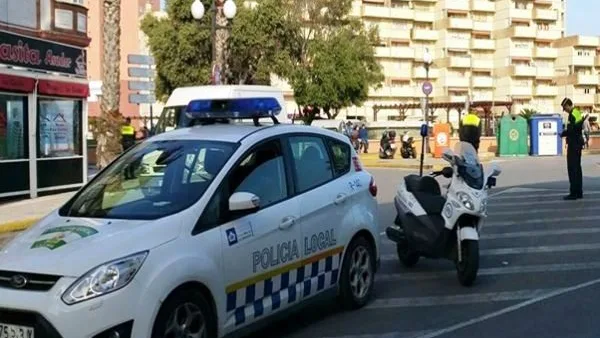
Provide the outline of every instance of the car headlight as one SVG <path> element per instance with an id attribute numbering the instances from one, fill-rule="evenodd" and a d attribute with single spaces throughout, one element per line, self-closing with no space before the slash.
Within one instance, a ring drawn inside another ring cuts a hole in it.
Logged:
<path id="1" fill-rule="evenodd" d="M 118 290 L 129 284 L 141 267 L 148 254 L 148 250 L 143 252 L 138 253 L 119 259 L 105 263 L 89 271 L 73 283 L 62 295 L 62 299 L 67 305 L 71 305 L 101 296 Z"/>
<path id="2" fill-rule="evenodd" d="M 474 205 L 473 201 L 470 196 L 466 193 L 462 192 L 458 192 L 457 195 L 457 196 L 459 200 L 463 205 L 465 207 L 470 210 L 474 210 Z"/>
<path id="3" fill-rule="evenodd" d="M 487 198 L 484 198 L 481 203 L 480 209 L 479 212 L 481 213 L 485 213 L 487 210 Z"/>

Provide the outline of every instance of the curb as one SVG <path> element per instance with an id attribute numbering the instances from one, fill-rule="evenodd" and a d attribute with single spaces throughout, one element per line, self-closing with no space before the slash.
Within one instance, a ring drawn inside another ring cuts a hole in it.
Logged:
<path id="1" fill-rule="evenodd" d="M 14 232 L 22 231 L 25 230 L 40 220 L 42 218 L 27 218 L 23 219 L 11 221 L 0 223 L 0 234 Z"/>

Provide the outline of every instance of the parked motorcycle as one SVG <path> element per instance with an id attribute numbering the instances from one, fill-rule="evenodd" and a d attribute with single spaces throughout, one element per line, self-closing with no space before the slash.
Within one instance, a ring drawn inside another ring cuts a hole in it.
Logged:
<path id="1" fill-rule="evenodd" d="M 382 159 L 393 159 L 397 149 L 395 142 L 396 132 L 392 130 L 393 131 L 386 131 L 384 132 L 380 141 L 379 158 Z"/>
<path id="2" fill-rule="evenodd" d="M 416 150 L 414 146 L 414 141 L 413 137 L 409 137 L 408 135 L 404 135 L 402 139 L 402 145 L 400 151 L 402 158 L 406 159 L 411 158 L 416 158 Z"/>
<path id="3" fill-rule="evenodd" d="M 472 285 L 477 276 L 479 265 L 479 234 L 487 214 L 487 191 L 496 185 L 496 178 L 502 172 L 496 165 L 486 175 L 473 147 L 470 143 L 460 142 L 455 153 L 448 149 L 442 157 L 451 165 L 428 176 L 408 175 L 399 187 L 394 202 L 397 212 L 395 224 L 386 229 L 387 238 L 397 243 L 398 258 L 404 266 L 409 267 L 416 265 L 420 257 L 433 258 L 445 258 L 455 262 L 459 282 L 466 287 Z M 442 195 L 439 183 L 435 178 L 440 175 L 451 180 L 446 193 Z"/>

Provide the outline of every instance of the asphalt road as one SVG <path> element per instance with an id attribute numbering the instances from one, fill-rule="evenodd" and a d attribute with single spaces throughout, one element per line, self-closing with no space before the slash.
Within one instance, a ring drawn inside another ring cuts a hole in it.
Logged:
<path id="1" fill-rule="evenodd" d="M 600 337 L 600 324 L 594 314 L 600 304 L 600 214 L 595 207 L 600 201 L 600 157 L 589 156 L 584 158 L 584 200 L 564 202 L 561 197 L 568 191 L 565 158 L 533 158 L 496 161 L 503 170 L 488 205 L 489 216 L 482 233 L 480 271 L 476 284 L 470 288 L 459 286 L 453 264 L 449 261 L 422 259 L 413 270 L 402 267 L 396 257 L 394 244 L 383 237 L 382 266 L 376 277 L 375 297 L 366 308 L 351 312 L 342 312 L 332 300 L 276 323 L 251 337 L 403 338 L 498 337 Z M 391 202 L 397 185 L 407 172 L 390 169 L 371 170 L 378 183 L 382 230 L 393 221 L 395 210 Z"/>

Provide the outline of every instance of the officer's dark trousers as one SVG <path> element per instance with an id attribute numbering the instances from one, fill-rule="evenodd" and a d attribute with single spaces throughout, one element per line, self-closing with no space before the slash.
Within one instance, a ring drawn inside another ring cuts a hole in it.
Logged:
<path id="1" fill-rule="evenodd" d="M 570 187 L 570 195 L 577 196 L 582 196 L 582 173 L 581 162 L 582 150 L 581 146 L 567 146 L 567 165 Z"/>

